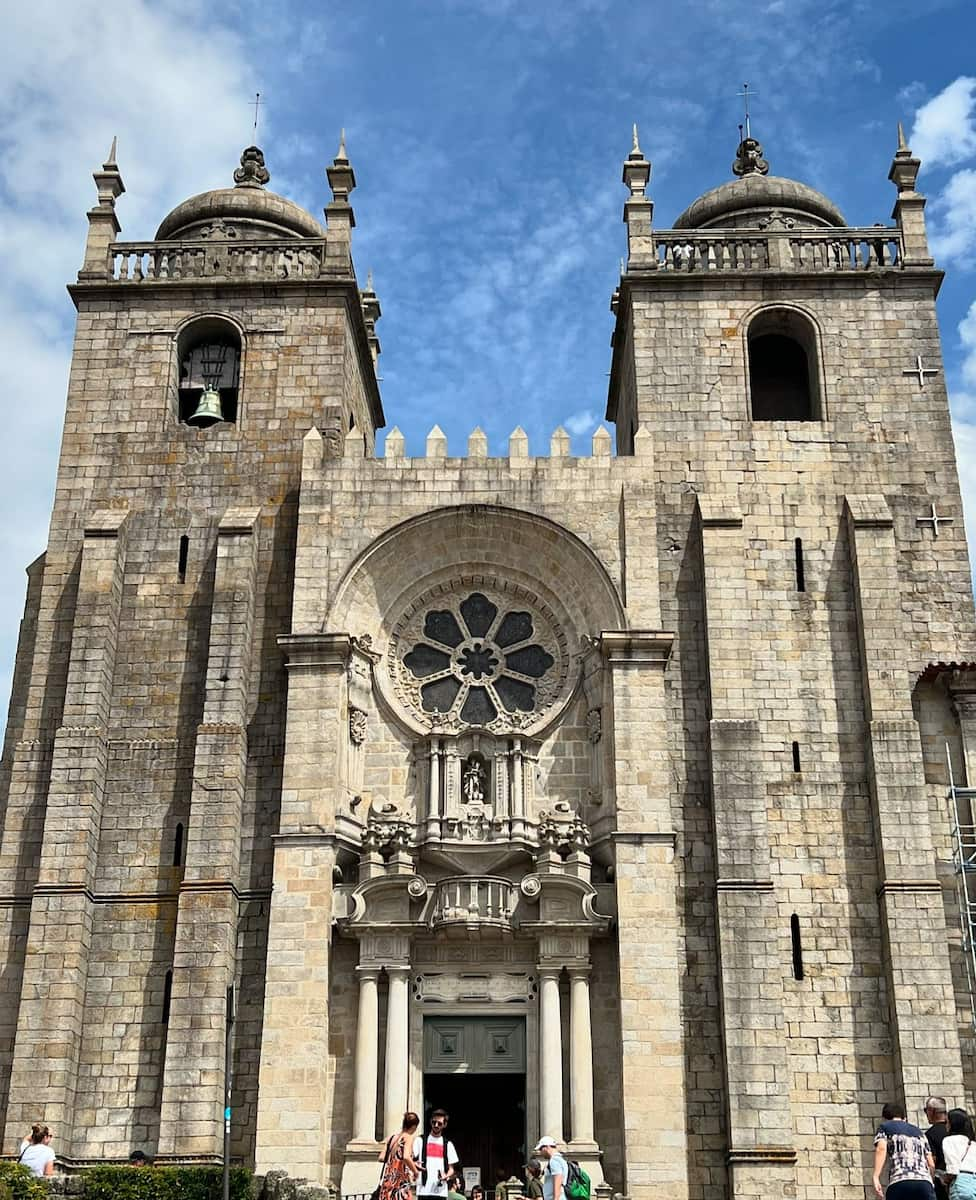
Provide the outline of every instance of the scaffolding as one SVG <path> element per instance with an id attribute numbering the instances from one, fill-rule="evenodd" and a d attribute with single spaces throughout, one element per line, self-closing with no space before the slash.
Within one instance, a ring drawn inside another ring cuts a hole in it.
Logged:
<path id="1" fill-rule="evenodd" d="M 956 786 L 947 746 L 947 753 L 952 844 L 952 862 L 956 881 L 957 895 L 972 1021 L 976 1030 L 976 824 L 973 817 L 976 798 L 976 788 Z"/>

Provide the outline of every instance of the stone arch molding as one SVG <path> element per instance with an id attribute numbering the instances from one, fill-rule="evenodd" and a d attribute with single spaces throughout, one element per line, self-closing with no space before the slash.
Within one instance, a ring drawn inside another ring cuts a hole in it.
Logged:
<path id="1" fill-rule="evenodd" d="M 373 679 L 383 707 L 414 735 L 482 730 L 499 735 L 514 731 L 538 738 L 560 718 L 579 683 L 579 658 L 583 637 L 624 627 L 624 614 L 615 585 L 593 551 L 572 533 L 548 519 L 502 507 L 478 505 L 436 510 L 398 525 L 374 541 L 349 568 L 340 586 L 324 627 L 369 636 L 375 656 Z"/>

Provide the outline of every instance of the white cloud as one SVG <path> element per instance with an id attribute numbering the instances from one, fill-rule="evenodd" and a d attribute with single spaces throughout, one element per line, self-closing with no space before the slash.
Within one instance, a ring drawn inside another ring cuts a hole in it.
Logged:
<path id="1" fill-rule="evenodd" d="M 961 75 L 917 111 L 910 139 L 912 150 L 929 166 L 952 165 L 976 155 L 976 78 Z"/>
<path id="2" fill-rule="evenodd" d="M 958 330 L 964 353 L 961 369 L 964 382 L 976 389 L 976 300 L 970 307 L 966 315 L 959 324 Z"/>
<path id="3" fill-rule="evenodd" d="M 972 253 L 976 247 L 976 169 L 963 169 L 952 175 L 944 189 L 931 204 L 932 219 L 929 240 L 932 253 L 939 260 L 956 259 L 959 267 L 966 269 L 972 267 Z"/>
<path id="4" fill-rule="evenodd" d="M 123 5 L 92 0 L 33 0 L 32 4 L 4 5 L 0 35 L 8 49 L 0 79 L 0 346 L 7 388 L 0 423 L 0 470 L 9 496 L 7 518 L 0 526 L 0 711 L 5 703 L 24 593 L 24 568 L 44 549 L 63 412 L 74 310 L 63 289 L 82 262 L 87 225 L 85 214 L 96 199 L 91 173 L 103 160 L 115 135 L 119 138 L 118 158 L 127 189 L 117 205 L 125 239 L 151 237 L 160 219 L 173 205 L 194 192 L 229 183 L 238 156 L 251 131 L 250 80 L 255 76 L 239 36 L 210 22 L 200 7 L 178 0 L 128 0 Z"/>
<path id="5" fill-rule="evenodd" d="M 966 529 L 970 531 L 976 529 L 976 425 L 956 418 L 952 425 Z"/>
<path id="6" fill-rule="evenodd" d="M 903 111 L 920 107 L 928 92 L 924 83 L 918 80 L 914 80 L 900 89 L 896 95 L 896 100 Z"/>
<path id="7" fill-rule="evenodd" d="M 565 419 L 562 424 L 572 437 L 579 437 L 594 430 L 600 421 L 600 416 L 595 410 L 585 409 L 574 413 Z"/>

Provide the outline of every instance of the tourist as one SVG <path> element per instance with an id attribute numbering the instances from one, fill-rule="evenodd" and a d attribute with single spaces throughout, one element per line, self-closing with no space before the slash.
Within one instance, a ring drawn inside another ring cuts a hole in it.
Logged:
<path id="1" fill-rule="evenodd" d="M 525 1194 L 528 1200 L 542 1200 L 543 1196 L 542 1175 L 542 1166 L 538 1159 L 533 1158 L 525 1165 L 526 1181 L 526 1189 Z"/>
<path id="2" fill-rule="evenodd" d="M 54 1176 L 55 1154 L 50 1145 L 53 1134 L 47 1125 L 33 1124 L 29 1144 L 21 1150 L 18 1162 L 30 1170 L 33 1175 L 38 1178 Z"/>
<path id="3" fill-rule="evenodd" d="M 935 1187 L 937 1200 L 947 1200 L 948 1192 L 945 1180 L 946 1167 L 942 1145 L 944 1138 L 948 1135 L 947 1103 L 944 1097 L 930 1096 L 926 1101 L 924 1109 L 929 1125 L 926 1134 L 935 1162 Z"/>
<path id="4" fill-rule="evenodd" d="M 907 1121 L 905 1106 L 899 1102 L 892 1102 L 885 1105 L 882 1111 L 882 1120 L 874 1139 L 875 1151 L 873 1181 L 876 1197 L 888 1200 L 936 1200 L 932 1178 L 934 1159 L 929 1143 L 921 1129 Z M 887 1161 L 889 1170 L 887 1191 L 881 1187 L 881 1173 Z"/>
<path id="5" fill-rule="evenodd" d="M 448 1186 L 448 1192 L 447 1194 L 448 1200 L 461 1200 L 465 1195 L 462 1180 L 456 1175 L 450 1179 Z"/>
<path id="6" fill-rule="evenodd" d="M 542 1181 L 543 1196 L 545 1200 L 562 1200 L 565 1184 L 568 1177 L 568 1165 L 564 1157 L 559 1153 L 556 1140 L 550 1136 L 543 1136 L 534 1148 L 534 1152 L 542 1155 L 546 1163 Z"/>
<path id="7" fill-rule="evenodd" d="M 971 1120 L 964 1109 L 954 1108 L 947 1113 L 948 1132 L 941 1144 L 944 1153 L 945 1177 L 951 1200 L 976 1200 L 976 1134 Z"/>
<path id="8" fill-rule="evenodd" d="M 151 1161 L 145 1152 L 140 1149 L 135 1149 L 130 1152 L 128 1160 L 128 1165 L 132 1167 L 147 1167 L 151 1165 Z"/>
<path id="9" fill-rule="evenodd" d="M 470 1200 L 484 1200 L 484 1189 L 480 1184 L 472 1185 L 470 1196 Z"/>
<path id="10" fill-rule="evenodd" d="M 448 1113 L 439 1107 L 431 1112 L 429 1132 L 424 1136 L 415 1138 L 413 1146 L 413 1157 L 421 1172 L 417 1190 L 417 1196 L 438 1197 L 447 1197 L 448 1184 L 457 1174 L 456 1169 L 459 1159 L 453 1143 L 446 1139 Z"/>
<path id="11" fill-rule="evenodd" d="M 411 1200 L 412 1193 L 411 1188 L 419 1173 L 412 1151 L 413 1137 L 420 1123 L 417 1113 L 406 1111 L 403 1116 L 401 1130 L 388 1137 L 383 1154 L 379 1157 L 383 1164 L 379 1186 L 374 1194 L 378 1200 Z"/>

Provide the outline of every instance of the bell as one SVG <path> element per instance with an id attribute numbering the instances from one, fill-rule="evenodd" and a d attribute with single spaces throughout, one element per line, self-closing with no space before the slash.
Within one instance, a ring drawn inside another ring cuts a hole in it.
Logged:
<path id="1" fill-rule="evenodd" d="M 220 397 L 218 391 L 211 387 L 207 387 L 203 392 L 197 408 L 187 419 L 187 423 L 202 428 L 206 428 L 223 420 Z"/>

